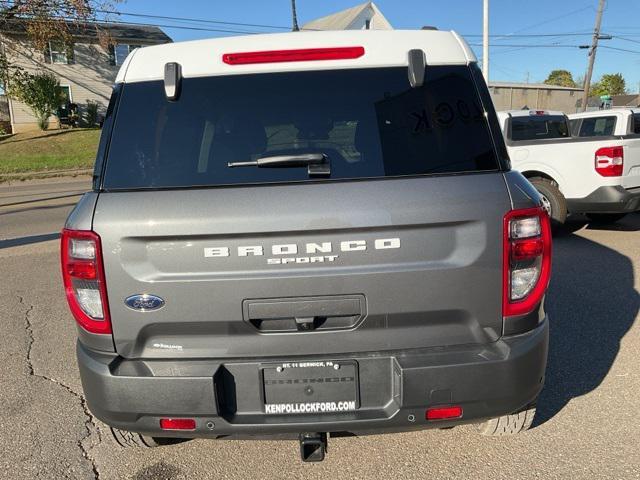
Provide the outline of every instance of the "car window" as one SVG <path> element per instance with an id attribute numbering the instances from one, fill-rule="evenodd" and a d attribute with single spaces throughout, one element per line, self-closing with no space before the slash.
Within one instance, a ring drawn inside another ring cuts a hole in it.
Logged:
<path id="1" fill-rule="evenodd" d="M 569 132 L 568 123 L 566 117 L 559 115 L 537 115 L 533 114 L 528 116 L 515 116 L 511 117 L 511 140 L 516 141 L 563 138 L 569 136 Z"/>
<path id="2" fill-rule="evenodd" d="M 613 116 L 604 116 L 602 117 L 583 118 L 579 133 L 579 137 L 606 136 L 614 135 L 617 117 Z"/>
<path id="3" fill-rule="evenodd" d="M 251 161 L 267 156 L 318 153 L 326 154 L 331 164 L 330 180 L 341 179 L 487 171 L 499 168 L 487 123 L 468 66 L 429 66 L 424 87 L 410 88 L 406 67 L 334 70 L 188 78 L 183 80 L 178 101 L 166 101 L 162 81 L 123 84 L 107 157 L 103 187 L 107 189 L 156 188 L 303 181 L 309 180 L 306 168 L 228 168 L 228 162 Z"/>
<path id="4" fill-rule="evenodd" d="M 635 134 L 640 134 L 640 113 L 635 113 L 633 116 L 633 125 L 632 132 Z"/>

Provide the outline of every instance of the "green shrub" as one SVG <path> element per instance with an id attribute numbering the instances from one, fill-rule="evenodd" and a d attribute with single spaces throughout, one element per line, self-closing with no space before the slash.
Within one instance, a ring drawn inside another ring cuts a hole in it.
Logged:
<path id="1" fill-rule="evenodd" d="M 97 102 L 92 100 L 88 100 L 86 106 L 86 121 L 89 127 L 95 127 L 98 121 L 98 111 L 100 104 Z"/>
<path id="2" fill-rule="evenodd" d="M 62 91 L 60 87 L 59 81 L 53 74 L 46 72 L 29 73 L 24 71 L 17 71 L 9 86 L 9 95 L 25 103 L 33 112 L 36 118 L 38 126 L 42 131 L 48 129 L 48 119 L 57 109 L 63 101 Z"/>

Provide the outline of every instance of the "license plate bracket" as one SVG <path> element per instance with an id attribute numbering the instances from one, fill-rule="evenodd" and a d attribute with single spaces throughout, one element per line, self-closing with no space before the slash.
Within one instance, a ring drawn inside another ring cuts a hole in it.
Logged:
<path id="1" fill-rule="evenodd" d="M 264 403 L 265 413 L 270 414 L 299 414 L 336 413 L 353 411 L 359 408 L 359 384 L 357 362 L 353 361 L 301 361 L 276 364 L 266 364 L 261 366 L 263 382 Z"/>

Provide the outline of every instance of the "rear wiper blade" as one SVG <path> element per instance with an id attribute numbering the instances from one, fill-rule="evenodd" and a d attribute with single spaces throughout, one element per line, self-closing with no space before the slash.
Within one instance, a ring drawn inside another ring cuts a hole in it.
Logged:
<path id="1" fill-rule="evenodd" d="M 309 176 L 330 176 L 330 163 L 327 155 L 320 153 L 307 153 L 296 155 L 283 155 L 262 157 L 252 161 L 228 162 L 228 167 L 232 168 L 239 167 L 245 167 L 254 166 L 260 168 L 283 168 L 308 167 L 308 172 Z"/>

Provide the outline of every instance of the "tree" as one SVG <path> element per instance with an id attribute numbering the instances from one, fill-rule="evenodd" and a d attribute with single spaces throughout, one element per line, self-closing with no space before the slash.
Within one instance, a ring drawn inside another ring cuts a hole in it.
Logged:
<path id="1" fill-rule="evenodd" d="M 101 28 L 94 23 L 98 18 L 107 19 L 116 4 L 124 0 L 14 0 L 0 3 L 0 26 L 13 21 L 18 21 L 25 26 L 26 33 L 36 48 L 42 51 L 50 40 L 59 40 L 68 44 L 72 42 L 74 30 L 90 25 L 97 31 L 100 42 L 105 47 L 112 41 L 107 30 Z"/>
<path id="2" fill-rule="evenodd" d="M 48 129 L 48 119 L 57 109 L 63 101 L 62 92 L 59 81 L 54 75 L 48 72 L 42 72 L 30 73 L 23 71 L 17 71 L 14 75 L 11 82 L 8 86 L 8 91 L 9 95 L 25 103 L 33 112 L 36 117 L 38 126 L 42 130 Z"/>
<path id="3" fill-rule="evenodd" d="M 591 95 L 597 97 L 607 95 L 620 95 L 626 93 L 626 83 L 623 76 L 619 72 L 614 74 L 604 74 L 599 81 L 591 86 Z"/>
<path id="4" fill-rule="evenodd" d="M 569 87 L 576 87 L 576 84 L 570 71 L 560 69 L 551 71 L 548 77 L 544 82 L 545 84 L 562 86 Z"/>

